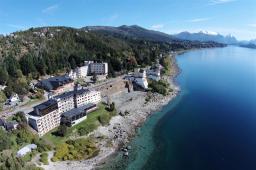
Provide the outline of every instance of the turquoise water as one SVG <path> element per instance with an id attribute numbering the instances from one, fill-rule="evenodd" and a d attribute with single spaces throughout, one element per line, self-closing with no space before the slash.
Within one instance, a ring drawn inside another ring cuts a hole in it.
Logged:
<path id="1" fill-rule="evenodd" d="M 256 170 L 256 50 L 236 47 L 232 47 L 198 50 L 189 52 L 177 57 L 177 63 L 181 69 L 181 73 L 177 78 L 177 82 L 181 88 L 181 92 L 175 101 L 166 106 L 159 112 L 152 115 L 138 131 L 138 135 L 131 141 L 132 150 L 128 159 L 122 158 L 121 153 L 117 154 L 109 163 L 106 169 L 151 169 L 193 170 Z"/>

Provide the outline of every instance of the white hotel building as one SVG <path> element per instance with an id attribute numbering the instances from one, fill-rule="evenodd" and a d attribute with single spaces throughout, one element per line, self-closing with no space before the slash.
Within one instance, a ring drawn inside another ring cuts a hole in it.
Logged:
<path id="1" fill-rule="evenodd" d="M 94 74 L 98 75 L 103 75 L 108 74 L 108 63 L 91 63 L 89 66 L 90 74 L 96 73 Z"/>
<path id="2" fill-rule="evenodd" d="M 108 63 L 96 63 L 92 61 L 85 61 L 84 64 L 84 66 L 78 67 L 75 69 L 70 71 L 68 75 L 69 75 L 69 77 L 73 79 L 84 78 L 89 75 L 94 75 L 92 74 L 101 75 L 108 75 Z"/>
<path id="3" fill-rule="evenodd" d="M 100 92 L 81 88 L 82 89 L 76 89 L 73 91 L 67 92 L 60 95 L 54 97 L 43 103 L 39 105 L 35 106 L 33 111 L 29 113 L 29 124 L 38 132 L 39 136 L 43 136 L 43 135 L 56 127 L 60 126 L 61 119 L 61 115 L 65 113 L 75 109 L 75 110 L 80 111 L 79 108 L 86 108 L 85 106 L 87 105 L 96 104 L 100 102 L 101 101 L 101 97 Z M 75 112 L 72 114 L 76 114 Z M 85 112 L 87 111 L 86 109 Z"/>

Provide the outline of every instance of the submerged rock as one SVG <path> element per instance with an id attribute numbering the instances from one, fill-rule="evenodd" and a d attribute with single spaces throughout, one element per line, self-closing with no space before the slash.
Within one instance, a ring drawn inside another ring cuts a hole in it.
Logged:
<path id="1" fill-rule="evenodd" d="M 125 157 L 128 157 L 129 154 L 128 151 L 123 154 Z"/>
<path id="2" fill-rule="evenodd" d="M 131 146 L 127 146 L 127 149 L 130 150 L 131 150 Z"/>

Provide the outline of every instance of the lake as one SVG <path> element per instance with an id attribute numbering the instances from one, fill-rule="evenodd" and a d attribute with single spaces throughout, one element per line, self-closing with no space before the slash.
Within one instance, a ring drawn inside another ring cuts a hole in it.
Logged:
<path id="1" fill-rule="evenodd" d="M 108 169 L 129 169 L 164 170 L 168 169 L 175 170 L 256 170 L 256 50 L 231 46 L 223 48 L 205 49 L 191 51 L 177 56 L 177 63 L 181 70 L 176 80 L 182 91 L 175 100 L 166 106 L 160 111 L 152 115 L 138 131 L 137 135 L 131 142 L 132 150 L 128 159 L 122 158 L 121 153 L 114 157 L 105 168 Z"/>

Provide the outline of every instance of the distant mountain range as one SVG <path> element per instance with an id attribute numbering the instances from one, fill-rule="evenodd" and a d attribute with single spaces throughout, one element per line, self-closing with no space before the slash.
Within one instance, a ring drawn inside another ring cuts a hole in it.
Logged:
<path id="1" fill-rule="evenodd" d="M 187 40 L 195 41 L 195 40 L 203 42 L 208 41 L 212 41 L 227 44 L 237 44 L 238 42 L 238 41 L 234 36 L 230 35 L 224 36 L 220 34 L 213 32 L 203 31 L 201 31 L 197 33 L 183 32 L 182 32 L 178 34 L 172 35 L 175 37 L 180 39 Z"/>
<path id="2" fill-rule="evenodd" d="M 243 47 L 251 48 L 255 48 L 256 44 L 256 39 L 249 41 L 240 41 L 236 39 L 236 37 L 230 34 L 225 36 L 215 32 L 205 31 L 201 31 L 197 33 L 183 32 L 176 34 L 172 35 L 157 31 L 151 30 L 146 29 L 136 25 L 126 26 L 128 25 L 124 25 L 119 27 L 105 26 L 89 26 L 81 28 L 83 30 L 88 31 L 92 31 L 104 34 L 109 36 L 109 35 L 117 37 L 128 38 L 139 40 L 144 40 L 162 42 L 172 43 L 184 41 L 196 42 L 213 42 L 231 45 L 237 45 Z"/>
<path id="3" fill-rule="evenodd" d="M 98 32 L 98 33 L 102 33 L 106 35 L 117 36 L 125 38 L 125 37 L 128 38 L 146 40 L 150 41 L 167 42 L 171 42 L 176 38 L 168 34 L 162 32 L 151 30 L 146 29 L 136 25 L 126 26 L 128 25 L 123 25 L 118 27 L 106 26 L 89 26 L 81 28 L 82 30 Z"/>
<path id="4" fill-rule="evenodd" d="M 256 49 L 256 44 L 252 43 L 248 43 L 250 44 L 241 44 L 238 46 L 248 48 Z"/>
<path id="5" fill-rule="evenodd" d="M 225 36 L 215 32 L 203 31 L 199 31 L 201 32 L 193 33 L 187 32 L 183 32 L 173 35 L 173 37 L 183 40 L 199 41 L 202 42 L 213 41 L 215 42 L 222 43 L 230 45 L 237 45 L 243 47 L 251 48 L 255 48 L 256 44 L 256 39 L 248 41 L 241 41 L 237 40 L 234 36 L 230 34 Z"/>

